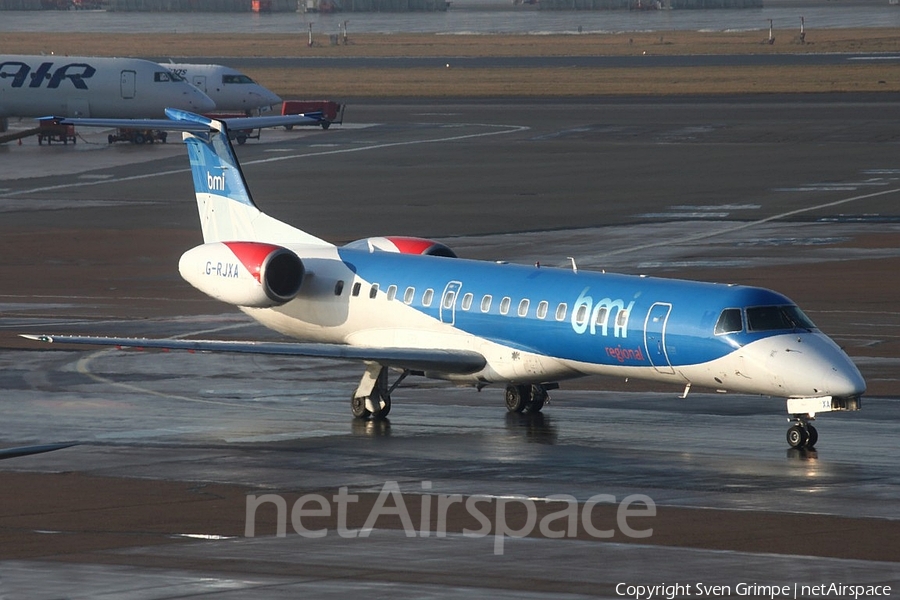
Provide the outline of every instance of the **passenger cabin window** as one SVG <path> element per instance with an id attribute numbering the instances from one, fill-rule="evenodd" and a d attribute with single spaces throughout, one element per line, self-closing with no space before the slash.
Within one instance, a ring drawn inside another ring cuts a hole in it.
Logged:
<path id="1" fill-rule="evenodd" d="M 543 319 L 547 316 L 549 305 L 547 301 L 541 301 L 538 306 L 536 313 L 537 319 Z"/>
<path id="2" fill-rule="evenodd" d="M 377 295 L 379 288 L 379 284 L 376 283 L 371 286 L 369 293 L 369 298 L 371 299 L 375 299 Z"/>
<path id="3" fill-rule="evenodd" d="M 527 298 L 520 301 L 517 311 L 518 317 L 524 317 L 527 315 L 530 302 Z"/>
<path id="4" fill-rule="evenodd" d="M 352 287 L 352 296 L 356 297 L 360 295 L 359 294 L 361 289 L 361 283 L 356 281 Z"/>
<path id="5" fill-rule="evenodd" d="M 473 293 L 466 293 L 463 297 L 461 306 L 462 310 L 467 311 L 471 308 L 473 300 Z"/>
<path id="6" fill-rule="evenodd" d="M 587 319 L 588 308 L 586 304 L 581 304 L 578 308 L 574 319 L 574 323 L 579 326 L 584 325 Z"/>
<path id="7" fill-rule="evenodd" d="M 391 285 L 388 287 L 387 294 L 387 299 L 388 301 L 392 301 L 395 299 L 397 291 L 397 286 L 395 285 Z"/>
<path id="8" fill-rule="evenodd" d="M 600 306 L 596 311 L 595 324 L 597 326 L 602 326 L 606 324 L 608 316 L 608 308 Z M 622 314 L 621 310 L 618 314 Z"/>
<path id="9" fill-rule="evenodd" d="M 790 305 L 782 306 L 769 306 L 751 307 L 746 309 L 748 331 L 763 331 L 804 329 L 809 330 L 815 329 L 815 324 L 796 306 Z"/>
<path id="10" fill-rule="evenodd" d="M 555 317 L 557 321 L 561 321 L 565 320 L 567 312 L 567 307 L 566 303 L 560 303 L 556 310 Z"/>
<path id="11" fill-rule="evenodd" d="M 499 311 L 501 315 L 507 315 L 509 311 L 511 301 L 510 297 L 505 297 L 501 299 Z"/>
<path id="12" fill-rule="evenodd" d="M 486 295 L 482 298 L 481 305 L 481 313 L 485 313 L 489 312 L 491 307 L 492 301 L 492 295 Z"/>
<path id="13" fill-rule="evenodd" d="M 336 282 L 334 290 L 334 295 L 339 297 L 342 293 L 344 286 L 344 280 L 340 280 Z"/>
<path id="14" fill-rule="evenodd" d="M 424 307 L 430 307 L 432 303 L 434 293 L 433 289 L 428 288 L 424 293 L 422 303 Z"/>
<path id="15" fill-rule="evenodd" d="M 413 303 L 415 292 L 415 287 L 409 287 L 405 289 L 404 298 L 404 302 L 408 305 Z"/>
<path id="16" fill-rule="evenodd" d="M 443 309 L 451 309 L 455 302 L 456 295 L 456 291 L 452 290 L 449 290 L 445 292 L 443 299 Z"/>
<path id="17" fill-rule="evenodd" d="M 741 332 L 743 329 L 741 310 L 737 308 L 730 308 L 722 311 L 715 326 L 715 334 L 718 335 Z"/>

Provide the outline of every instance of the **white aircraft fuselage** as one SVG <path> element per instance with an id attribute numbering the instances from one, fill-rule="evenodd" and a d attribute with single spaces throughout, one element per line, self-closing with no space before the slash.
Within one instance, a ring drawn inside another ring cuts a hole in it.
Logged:
<path id="1" fill-rule="evenodd" d="M 215 64 L 200 64 L 172 63 L 163 65 L 182 77 L 209 96 L 216 104 L 216 112 L 242 112 L 248 114 L 283 102 L 279 96 L 252 80 L 249 76 L 229 67 Z"/>
<path id="2" fill-rule="evenodd" d="M 190 111 L 209 112 L 215 109 L 215 104 L 208 96 L 174 73 L 154 62 L 131 58 L 19 55 L 0 55 L 0 119 L 10 117 L 33 117 L 136 118 L 162 117 L 166 107 L 177 106 Z"/>

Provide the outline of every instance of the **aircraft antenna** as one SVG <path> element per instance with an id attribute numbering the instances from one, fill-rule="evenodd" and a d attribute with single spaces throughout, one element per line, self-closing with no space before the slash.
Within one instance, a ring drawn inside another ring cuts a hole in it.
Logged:
<path id="1" fill-rule="evenodd" d="M 574 273 L 578 272 L 577 266 L 574 257 L 568 256 L 570 257 L 567 257 L 571 262 L 572 269 Z"/>

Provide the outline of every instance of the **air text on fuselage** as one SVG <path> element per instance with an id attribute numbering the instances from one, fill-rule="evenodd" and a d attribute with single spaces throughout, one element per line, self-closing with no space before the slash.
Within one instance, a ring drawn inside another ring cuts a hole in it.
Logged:
<path id="1" fill-rule="evenodd" d="M 69 80 L 76 89 L 88 90 L 86 80 L 90 78 L 97 72 L 94 67 L 85 63 L 71 63 L 53 69 L 54 62 L 43 62 L 34 69 L 25 62 L 17 61 L 0 62 L 0 79 L 12 78 L 11 88 L 24 88 L 26 84 L 30 88 L 39 88 L 46 82 L 47 89 L 57 89 L 65 80 Z"/>

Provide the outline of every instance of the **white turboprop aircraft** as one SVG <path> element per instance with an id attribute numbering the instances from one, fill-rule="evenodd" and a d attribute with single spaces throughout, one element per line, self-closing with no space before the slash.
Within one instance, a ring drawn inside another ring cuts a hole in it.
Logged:
<path id="1" fill-rule="evenodd" d="M 391 393 L 407 375 L 420 375 L 475 386 L 506 385 L 506 410 L 538 412 L 560 380 L 593 374 L 649 380 L 684 387 L 685 396 L 692 385 L 720 390 L 785 398 L 793 424 L 786 435 L 791 447 L 813 447 L 819 435 L 810 423 L 817 413 L 857 409 L 866 384 L 850 358 L 785 296 L 762 288 L 602 273 L 461 259 L 440 242 L 406 237 L 368 238 L 339 247 L 262 213 L 252 199 L 227 134 L 228 125 L 237 128 L 286 125 L 285 117 L 215 120 L 179 111 L 167 111 L 170 129 L 185 131 L 204 243 L 184 253 L 178 266 L 183 278 L 204 293 L 235 306 L 264 325 L 299 341 L 282 343 L 41 335 L 24 336 L 39 341 L 323 357 L 361 361 L 367 366 L 350 402 L 355 418 L 385 418 L 391 409 Z M 390 367 L 402 373 L 393 385 L 387 380 Z M 74 124 L 112 125 L 107 120 L 88 124 L 75 118 Z M 166 127 L 156 122 L 140 126 Z"/>
<path id="2" fill-rule="evenodd" d="M 0 131 L 5 130 L 8 117 L 42 117 L 46 116 L 100 118 L 145 118 L 162 117 L 167 106 L 202 113 L 215 110 L 215 103 L 207 96 L 178 75 L 154 62 L 131 58 L 116 58 L 27 55 L 0 55 Z"/>
<path id="3" fill-rule="evenodd" d="M 246 75 L 234 69 L 222 65 L 210 64 L 163 63 L 165 67 L 184 78 L 211 98 L 216 103 L 216 113 L 241 112 L 249 115 L 254 111 L 267 108 L 282 102 L 281 98 Z"/>

